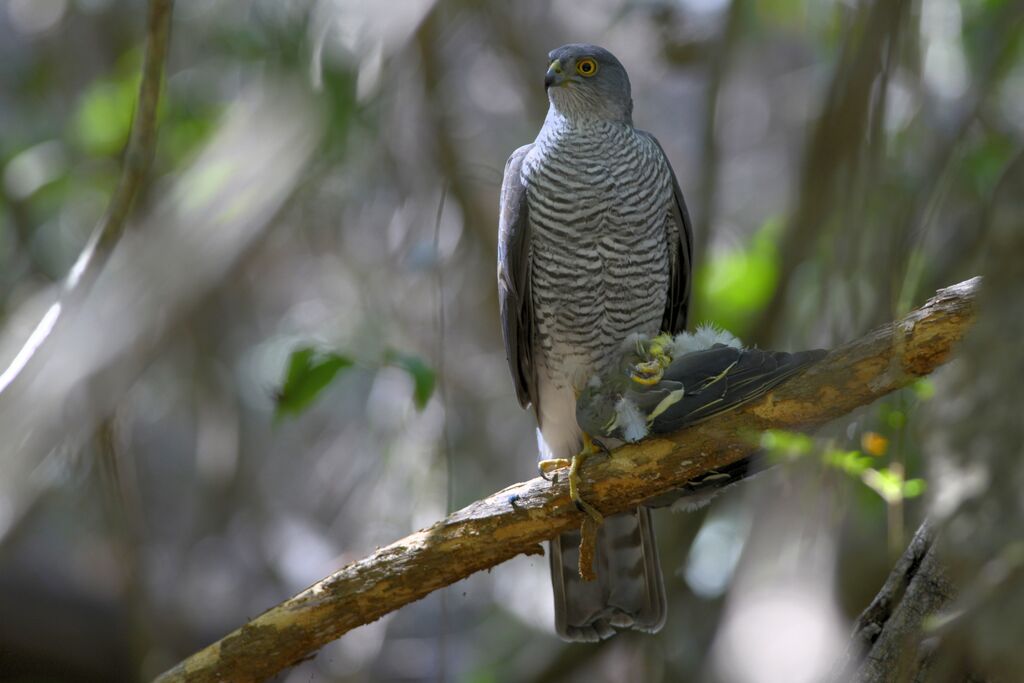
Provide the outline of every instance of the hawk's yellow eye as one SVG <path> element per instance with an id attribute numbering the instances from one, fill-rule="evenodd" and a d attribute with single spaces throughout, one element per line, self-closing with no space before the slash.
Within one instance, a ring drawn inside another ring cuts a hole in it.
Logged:
<path id="1" fill-rule="evenodd" d="M 598 66 L 596 61 L 592 58 L 584 58 L 577 61 L 576 68 L 577 73 L 585 77 L 592 77 L 597 71 Z"/>

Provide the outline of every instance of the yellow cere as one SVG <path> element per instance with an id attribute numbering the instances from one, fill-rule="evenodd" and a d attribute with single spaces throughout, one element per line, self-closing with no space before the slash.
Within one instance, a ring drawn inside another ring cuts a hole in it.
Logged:
<path id="1" fill-rule="evenodd" d="M 577 61 L 576 68 L 577 73 L 585 77 L 591 77 L 597 73 L 598 67 L 596 60 L 588 57 L 587 58 L 583 58 Z"/>

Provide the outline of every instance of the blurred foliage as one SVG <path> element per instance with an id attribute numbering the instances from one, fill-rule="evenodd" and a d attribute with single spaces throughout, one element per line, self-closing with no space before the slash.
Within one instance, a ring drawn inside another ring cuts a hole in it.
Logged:
<path id="1" fill-rule="evenodd" d="M 863 440 L 866 444 L 864 450 L 847 450 L 838 448 L 829 442 L 820 443 L 806 434 L 775 430 L 768 430 L 760 437 L 760 444 L 770 456 L 778 459 L 791 460 L 806 456 L 815 455 L 823 464 L 836 469 L 862 482 L 881 497 L 888 505 L 899 504 L 905 499 L 921 496 L 925 489 L 925 481 L 921 478 L 905 479 L 902 464 L 894 463 L 881 467 L 873 467 L 875 460 L 885 454 L 888 440 L 874 432 L 865 433 Z"/>
<path id="2" fill-rule="evenodd" d="M 695 320 L 709 321 L 735 334 L 742 339 L 750 329 L 753 315 L 763 308 L 774 292 L 778 278 L 779 261 L 777 251 L 777 239 L 782 226 L 778 220 L 769 220 L 755 232 L 746 246 L 727 249 L 719 253 L 711 253 L 709 261 L 698 265 L 694 276 Z"/>
<path id="3" fill-rule="evenodd" d="M 112 156 L 121 152 L 128 139 L 138 91 L 140 61 L 133 53 L 128 66 L 119 68 L 123 73 L 122 77 L 114 80 L 102 79 L 91 84 L 81 97 L 72 122 L 74 140 L 87 154 L 98 156 Z"/>
<path id="4" fill-rule="evenodd" d="M 90 85 L 80 97 L 71 122 L 71 141 L 87 155 L 95 157 L 119 157 L 128 140 L 140 79 L 139 72 L 141 61 L 138 51 L 134 50 L 117 63 L 115 78 L 100 79 Z M 160 133 L 158 155 L 170 164 L 176 166 L 185 162 L 189 156 L 209 136 L 220 109 L 182 100 L 164 92 L 160 104 L 158 118 Z"/>
<path id="5" fill-rule="evenodd" d="M 417 356 L 398 352 L 390 349 L 385 355 L 386 362 L 396 365 L 406 371 L 413 380 L 414 385 L 413 390 L 414 403 L 419 410 L 423 410 L 433 394 L 436 383 L 436 376 L 434 371 L 421 359 Z"/>
<path id="6" fill-rule="evenodd" d="M 280 389 L 275 392 L 277 418 L 300 414 L 305 411 L 339 374 L 353 366 L 356 362 L 349 356 L 330 351 L 319 350 L 309 346 L 303 346 L 290 353 L 284 380 Z M 383 355 L 383 360 L 376 366 L 393 365 L 406 371 L 413 382 L 413 399 L 417 410 L 423 410 L 433 394 L 436 383 L 436 373 L 418 356 L 387 349 Z"/>
<path id="7" fill-rule="evenodd" d="M 292 352 L 289 359 L 285 378 L 280 390 L 275 395 L 277 404 L 276 413 L 278 418 L 290 414 L 298 414 L 305 410 L 336 376 L 340 372 L 352 366 L 354 361 L 350 358 L 333 352 L 319 352 L 311 347 L 303 347 Z"/>
<path id="8" fill-rule="evenodd" d="M 498 188 L 509 152 L 534 138 L 544 115 L 543 70 L 548 49 L 584 39 L 612 48 L 631 73 L 637 125 L 661 139 L 695 218 L 708 219 L 707 235 L 698 242 L 691 324 L 713 321 L 751 343 L 777 350 L 835 346 L 922 302 L 934 289 L 976 275 L 1010 251 L 992 240 L 992 223 L 1020 225 L 1019 184 L 1009 172 L 1024 154 L 1024 23 L 1015 0 L 720 1 L 564 3 L 407 0 L 403 3 L 247 0 L 231 3 L 177 2 L 154 171 L 135 214 L 141 217 L 210 138 L 245 88 L 268 79 L 290 79 L 316 96 L 331 123 L 321 149 L 273 229 L 250 248 L 198 311 L 158 344 L 160 349 L 113 417 L 123 454 L 117 507 L 98 504 L 109 490 L 88 446 L 80 458 L 47 460 L 56 483 L 21 526 L 0 542 L 0 680 L 111 681 L 145 679 L 337 567 L 438 518 L 452 501 L 468 502 L 536 473 L 533 417 L 517 405 L 501 347 L 494 278 Z M 920 404 L 957 406 L 959 387 L 928 379 L 813 436 L 770 433 L 763 443 L 793 462 L 722 497 L 708 512 L 656 517 L 671 609 L 667 627 L 657 636 L 621 635 L 595 648 L 565 646 L 552 636 L 546 560 L 521 557 L 444 593 L 362 628 L 280 678 L 289 681 L 477 680 L 482 681 L 771 680 L 773 669 L 754 644 L 738 655 L 724 646 L 732 622 L 785 638 L 803 623 L 787 611 L 784 631 L 757 621 L 739 586 L 745 577 L 798 581 L 807 608 L 837 605 L 847 621 L 868 603 L 891 566 L 887 537 L 907 536 L 937 494 Z M 118 0 L 9 0 L 0 10 L 0 358 L 9 362 L 87 241 L 117 181 L 139 77 L 145 4 Z M 970 381 L 996 412 L 1005 406 L 987 383 L 1003 367 L 995 356 Z M 695 565 L 727 579 L 715 593 L 688 580 Z M 166 269 L 188 279 L 190 266 L 167 254 Z M 807 639 L 790 667 L 811 666 Z M 804 552 L 813 545 L 833 562 L 815 565 Z M 144 242 L 152 225 L 138 224 L 129 236 Z M 928 426 L 933 437 L 958 421 Z M 1016 480 L 1003 471 L 989 485 Z M 442 187 L 449 198 L 436 220 Z M 769 638 L 775 655 L 789 646 Z"/>

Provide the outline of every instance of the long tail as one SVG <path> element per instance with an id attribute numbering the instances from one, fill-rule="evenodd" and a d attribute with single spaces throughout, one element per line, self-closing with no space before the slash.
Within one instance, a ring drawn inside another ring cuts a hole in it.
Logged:
<path id="1" fill-rule="evenodd" d="M 598 533 L 595 561 L 597 580 L 585 583 L 579 576 L 578 565 L 579 532 L 565 533 L 550 542 L 550 565 L 554 596 L 556 631 L 564 640 L 590 642 L 602 640 L 615 634 L 617 629 L 635 629 L 653 633 L 661 629 L 666 617 L 667 607 L 663 579 L 649 509 L 640 506 L 635 511 L 607 517 Z"/>

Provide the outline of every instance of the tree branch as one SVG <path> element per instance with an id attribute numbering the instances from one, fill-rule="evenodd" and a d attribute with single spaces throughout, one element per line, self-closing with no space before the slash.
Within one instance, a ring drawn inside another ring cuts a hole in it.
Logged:
<path id="1" fill-rule="evenodd" d="M 945 567 L 936 554 L 934 528 L 925 520 L 893 569 L 879 593 L 859 617 L 854 627 L 848 650 L 832 674 L 832 682 L 874 683 L 884 681 L 925 680 L 935 652 L 933 645 L 924 640 L 925 620 L 934 616 L 952 600 L 956 592 L 948 577 Z"/>
<path id="2" fill-rule="evenodd" d="M 50 335 L 60 320 L 67 317 L 68 299 L 73 296 L 81 298 L 96 278 L 125 229 L 129 213 L 150 169 L 155 151 L 158 104 L 169 41 L 173 0 L 151 0 L 147 16 L 146 41 L 138 99 L 118 184 L 111 197 L 106 211 L 66 278 L 58 301 L 48 310 L 9 365 L 0 375 L 0 393 L 6 391 L 25 370 L 42 344 Z"/>
<path id="3" fill-rule="evenodd" d="M 253 620 L 160 676 L 157 681 L 251 681 L 265 678 L 305 658 L 332 639 L 483 569 L 490 568 L 519 554 L 543 554 L 541 542 L 580 525 L 582 516 L 570 502 L 565 480 L 553 484 L 538 478 L 504 489 L 347 566 Z M 756 432 L 769 428 L 808 429 L 826 423 L 926 375 L 945 362 L 974 319 L 975 300 L 980 277 L 940 291 L 920 309 L 835 350 L 805 373 L 784 383 L 762 399 L 683 431 L 619 448 L 612 457 L 586 467 L 583 496 L 606 514 L 618 513 L 720 467 L 733 463 L 757 450 Z"/>
<path id="4" fill-rule="evenodd" d="M 130 136 L 124 155 L 121 177 L 103 219 L 97 227 L 92 237 L 86 262 L 79 265 L 83 270 L 81 280 L 88 282 L 92 271 L 100 267 L 124 230 L 131 207 L 149 173 L 155 153 L 157 126 L 157 113 L 165 63 L 169 44 L 173 0 L 151 0 L 148 10 L 145 51 L 136 110 L 133 119 Z"/>

